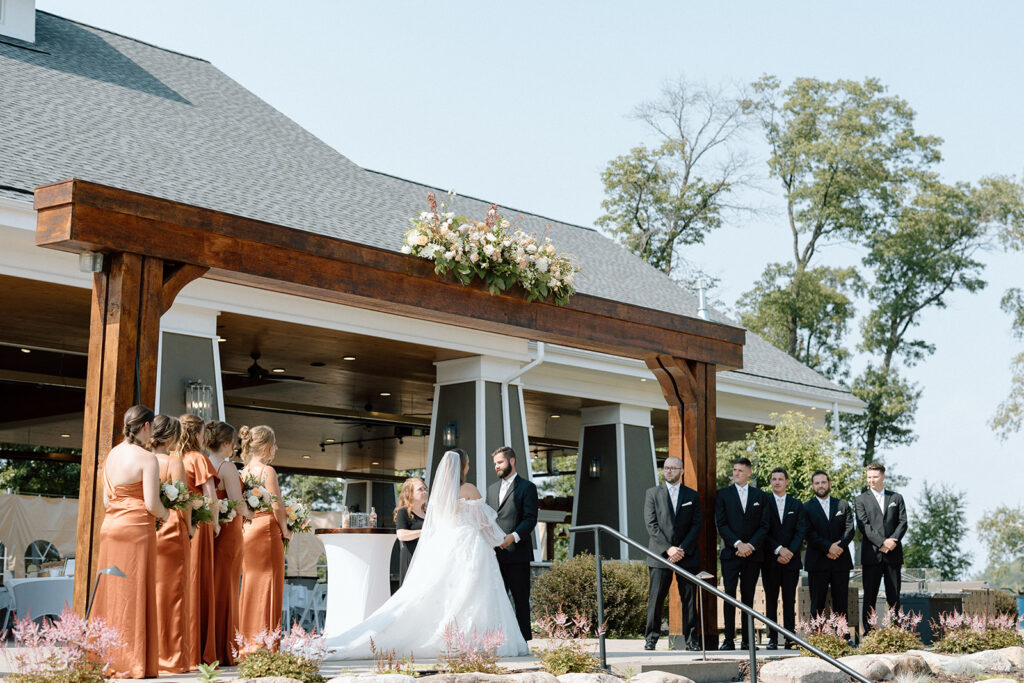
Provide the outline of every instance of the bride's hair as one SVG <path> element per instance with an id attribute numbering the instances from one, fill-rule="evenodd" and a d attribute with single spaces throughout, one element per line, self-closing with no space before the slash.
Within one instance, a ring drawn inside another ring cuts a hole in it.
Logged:
<path id="1" fill-rule="evenodd" d="M 469 456 L 467 452 L 460 448 L 453 448 L 446 452 L 456 453 L 460 458 L 459 481 L 460 485 L 465 484 L 465 470 L 466 466 L 469 461 Z"/>

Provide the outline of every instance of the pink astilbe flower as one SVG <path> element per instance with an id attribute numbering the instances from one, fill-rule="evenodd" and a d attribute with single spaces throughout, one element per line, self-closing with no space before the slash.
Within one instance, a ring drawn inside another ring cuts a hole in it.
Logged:
<path id="1" fill-rule="evenodd" d="M 278 650 L 282 635 L 282 629 L 278 628 L 273 630 L 264 630 L 253 636 L 247 638 L 241 633 L 236 631 L 234 639 L 235 643 L 232 647 L 232 656 L 237 659 L 245 656 L 262 648 L 273 652 Z"/>
<path id="2" fill-rule="evenodd" d="M 809 635 L 830 635 L 838 637 L 845 640 L 849 637 L 849 626 L 845 616 L 831 611 L 828 616 L 821 614 L 811 618 L 809 621 L 799 621 L 797 624 L 797 631 Z"/>
<path id="3" fill-rule="evenodd" d="M 318 665 L 322 662 L 326 654 L 326 648 L 323 635 L 317 633 L 315 628 L 307 633 L 297 622 L 292 627 L 291 631 L 281 637 L 279 644 L 279 651 L 294 655 L 309 662 L 314 662 Z"/>
<path id="4" fill-rule="evenodd" d="M 57 622 L 46 620 L 41 624 L 33 622 L 30 615 L 15 620 L 15 625 L 12 631 L 21 651 L 17 654 L 9 657 L 14 673 L 50 675 L 86 667 L 97 667 L 101 671 L 106 671 L 110 664 L 110 655 L 113 649 L 123 647 L 125 644 L 118 629 L 109 625 L 101 618 L 95 617 L 87 621 L 74 612 L 66 604 Z"/>
<path id="5" fill-rule="evenodd" d="M 880 623 L 878 616 L 872 607 L 869 612 L 868 622 L 872 627 L 893 628 L 910 632 L 915 631 L 922 620 L 922 614 L 913 612 L 904 612 L 902 609 L 890 608 L 886 611 Z"/>
<path id="6" fill-rule="evenodd" d="M 501 628 L 492 629 L 479 633 L 475 628 L 469 635 L 460 628 L 455 620 L 447 623 L 443 633 L 444 648 L 439 658 L 442 670 L 451 673 L 477 672 L 496 673 L 501 670 L 497 665 L 497 650 L 506 640 Z"/>

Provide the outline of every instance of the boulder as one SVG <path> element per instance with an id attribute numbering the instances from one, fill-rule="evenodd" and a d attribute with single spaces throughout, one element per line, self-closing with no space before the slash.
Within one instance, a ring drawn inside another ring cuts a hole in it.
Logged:
<path id="1" fill-rule="evenodd" d="M 1024 647 L 1018 646 L 1013 646 L 996 650 L 994 651 L 1006 657 L 1015 668 L 1017 671 L 1024 671 Z"/>
<path id="2" fill-rule="evenodd" d="M 299 680 L 287 677 L 261 677 L 259 678 L 239 678 L 233 679 L 233 683 L 303 683 Z"/>
<path id="3" fill-rule="evenodd" d="M 676 674 L 662 671 L 652 670 L 635 675 L 630 679 L 630 683 L 695 683 L 692 679 Z"/>
<path id="4" fill-rule="evenodd" d="M 506 675 L 502 680 L 509 683 L 558 683 L 558 679 L 550 673 L 543 671 L 529 671 Z"/>
<path id="5" fill-rule="evenodd" d="M 488 674 L 477 672 L 455 674 L 445 673 L 422 677 L 415 679 L 422 683 L 503 683 L 505 676 L 500 674 Z"/>
<path id="6" fill-rule="evenodd" d="M 989 650 L 961 656 L 965 660 L 977 664 L 984 672 L 999 673 L 1013 672 L 1014 667 L 1008 658 L 996 650 Z"/>
<path id="7" fill-rule="evenodd" d="M 600 672 L 596 673 L 569 673 L 556 677 L 560 683 L 622 683 L 622 680 L 607 673 Z"/>
<path id="8" fill-rule="evenodd" d="M 983 669 L 980 665 L 962 656 L 952 658 L 947 662 L 943 664 L 939 667 L 939 672 L 948 674 L 954 676 L 958 676 L 970 678 L 976 678 L 983 673 Z"/>
<path id="9" fill-rule="evenodd" d="M 926 663 L 928 670 L 931 674 L 937 674 L 943 672 L 943 666 L 957 659 L 951 656 L 922 650 L 910 650 L 904 655 L 909 655 L 919 657 Z M 886 655 L 889 656 L 898 656 L 896 655 Z"/>
<path id="10" fill-rule="evenodd" d="M 873 681 L 885 681 L 894 677 L 892 669 L 888 662 L 882 657 L 875 655 L 851 655 L 838 659 L 843 663 L 851 668 L 860 674 Z"/>
<path id="11" fill-rule="evenodd" d="M 878 655 L 879 658 L 887 663 L 895 677 L 907 676 L 926 675 L 930 674 L 931 670 L 924 658 L 917 654 L 907 654 L 890 654 Z"/>
<path id="12" fill-rule="evenodd" d="M 346 674 L 338 676 L 329 680 L 328 683 L 414 683 L 418 680 L 412 676 L 401 674 L 387 674 L 368 673 L 364 674 Z"/>
<path id="13" fill-rule="evenodd" d="M 846 674 L 824 661 L 813 657 L 794 657 L 770 661 L 760 667 L 758 673 L 758 680 L 767 683 L 846 683 L 849 678 Z"/>

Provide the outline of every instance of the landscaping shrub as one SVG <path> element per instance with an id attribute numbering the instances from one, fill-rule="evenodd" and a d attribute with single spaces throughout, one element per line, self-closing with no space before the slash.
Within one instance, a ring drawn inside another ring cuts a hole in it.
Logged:
<path id="1" fill-rule="evenodd" d="M 922 619 L 920 614 L 890 608 L 880 621 L 872 608 L 869 618 L 869 623 L 873 629 L 862 640 L 859 647 L 858 654 L 873 654 L 902 653 L 912 649 L 923 649 L 924 645 L 916 632 L 917 626 Z"/>
<path id="2" fill-rule="evenodd" d="M 1024 642 L 1016 628 L 1015 617 L 1003 614 L 986 620 L 983 616 L 966 614 L 958 611 L 941 614 L 938 619 L 931 622 L 933 631 L 941 635 L 934 647 L 936 651 L 947 654 L 967 654 L 992 649 L 1022 645 Z"/>
<path id="3" fill-rule="evenodd" d="M 544 617 L 555 615 L 559 612 L 582 615 L 591 624 L 597 624 L 595 557 L 588 553 L 582 553 L 565 561 L 557 562 L 534 582 L 532 590 L 534 620 L 539 623 Z M 648 595 L 648 571 L 644 562 L 604 561 L 602 565 L 603 573 L 604 614 L 608 638 L 641 637 L 644 633 Z"/>
<path id="4" fill-rule="evenodd" d="M 111 652 L 125 644 L 117 628 L 107 625 L 102 618 L 94 618 L 87 622 L 65 605 L 62 615 L 57 621 L 45 620 L 41 623 L 33 622 L 30 616 L 15 620 L 13 633 L 18 649 L 8 656 L 11 671 L 5 679 L 16 683 L 105 683 Z"/>
<path id="5" fill-rule="evenodd" d="M 808 622 L 800 621 L 797 625 L 797 632 L 805 637 L 810 643 L 830 656 L 837 658 L 852 654 L 853 650 L 848 643 L 849 631 L 846 617 L 832 612 L 829 616 L 819 615 Z M 816 656 L 808 650 L 801 647 L 801 656 Z"/>
<path id="6" fill-rule="evenodd" d="M 475 630 L 469 634 L 462 631 L 454 621 L 447 624 L 443 635 L 445 647 L 439 658 L 439 669 L 441 673 L 450 673 L 455 674 L 477 672 L 489 674 L 501 674 L 505 671 L 498 663 L 497 649 L 505 642 L 505 637 L 501 629 L 488 630 L 481 634 Z"/>
<path id="7" fill-rule="evenodd" d="M 547 640 L 547 648 L 533 648 L 532 652 L 537 656 L 543 669 L 555 676 L 560 676 L 567 673 L 588 673 L 600 671 L 600 661 L 595 655 L 587 650 L 582 640 L 592 636 L 588 620 L 579 614 L 571 621 L 564 612 L 560 611 L 553 615 L 541 617 L 538 621 L 539 630 Z M 595 635 L 600 635 L 603 630 L 599 627 Z"/>
<path id="8" fill-rule="evenodd" d="M 315 633 L 308 633 L 296 624 L 289 633 L 283 635 L 280 629 L 265 631 L 248 640 L 237 634 L 235 638 L 237 646 L 234 654 L 238 662 L 238 678 L 287 677 L 307 683 L 325 683 L 326 679 L 318 671 L 326 653 L 323 638 Z"/>

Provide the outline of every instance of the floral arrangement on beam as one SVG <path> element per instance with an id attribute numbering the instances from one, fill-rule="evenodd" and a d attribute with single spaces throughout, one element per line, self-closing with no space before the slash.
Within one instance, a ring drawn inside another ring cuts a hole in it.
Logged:
<path id="1" fill-rule="evenodd" d="M 548 236 L 541 239 L 535 234 L 528 234 L 499 214 L 497 205 L 491 204 L 484 221 L 475 221 L 448 211 L 446 203 L 439 204 L 433 192 L 427 195 L 429 209 L 409 220 L 414 227 L 407 232 L 401 252 L 434 261 L 436 274 L 452 273 L 462 284 L 468 284 L 475 279 L 482 280 L 492 295 L 502 293 L 517 285 L 526 291 L 528 301 L 542 300 L 551 296 L 557 305 L 564 305 L 575 292 L 574 279 L 580 268 L 570 256 L 558 253 Z M 454 192 L 449 192 L 449 197 L 454 198 Z"/>

